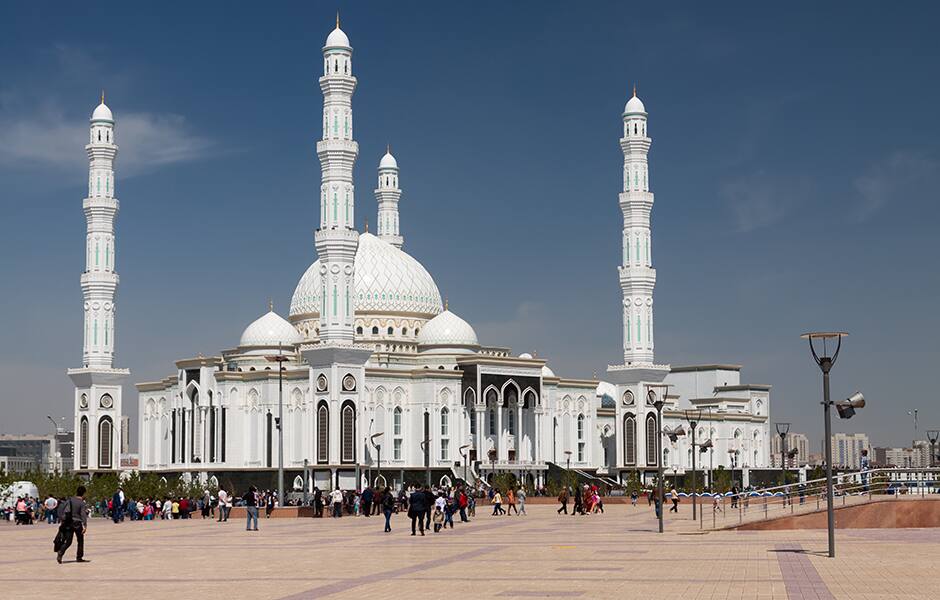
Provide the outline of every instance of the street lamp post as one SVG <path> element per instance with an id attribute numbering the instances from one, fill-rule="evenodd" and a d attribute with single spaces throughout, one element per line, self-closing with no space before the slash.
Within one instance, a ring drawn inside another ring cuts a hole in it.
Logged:
<path id="1" fill-rule="evenodd" d="M 308 507 L 308 477 L 309 461 L 305 458 L 303 462 L 304 466 L 303 471 L 303 505 Z"/>
<path id="2" fill-rule="evenodd" d="M 469 486 L 468 479 L 468 471 L 469 449 L 472 448 L 472 444 L 465 444 L 458 449 L 459 454 L 464 458 L 464 482 L 465 486 Z"/>
<path id="3" fill-rule="evenodd" d="M 278 442 L 278 484 L 277 491 L 279 508 L 284 506 L 284 485 L 283 440 L 283 375 L 284 367 L 283 363 L 288 361 L 290 358 L 283 354 L 281 342 L 278 345 L 278 354 L 264 357 L 269 361 L 278 363 L 278 415 L 277 420 Z"/>
<path id="4" fill-rule="evenodd" d="M 657 414 L 657 434 L 655 443 L 657 455 L 657 488 L 659 508 L 658 513 L 658 527 L 659 533 L 663 533 L 663 520 L 664 506 L 663 499 L 664 493 L 663 476 L 662 453 L 662 410 L 665 403 L 665 397 L 668 389 L 668 385 L 650 385 L 647 394 L 647 401 L 655 407 Z M 658 396 L 653 388 L 659 388 L 661 392 Z"/>
<path id="5" fill-rule="evenodd" d="M 940 431 L 936 430 L 928 430 L 927 433 L 928 439 L 930 446 L 930 455 L 928 463 L 929 468 L 935 466 L 935 446 L 937 442 L 940 437 Z"/>
<path id="6" fill-rule="evenodd" d="M 834 513 L 834 500 L 832 476 L 830 377 L 830 371 L 837 359 L 841 348 L 842 339 L 848 334 L 844 332 L 814 332 L 804 334 L 800 337 L 808 340 L 813 357 L 823 374 L 823 398 L 825 431 L 824 446 L 826 466 L 827 507 L 828 542 L 828 557 L 835 558 Z M 836 348 L 830 357 L 828 350 L 828 342 L 836 340 Z M 816 346 L 817 342 L 822 344 L 822 356 L 818 352 Z"/>
<path id="7" fill-rule="evenodd" d="M 421 447 L 425 454 L 426 470 L 426 483 L 429 488 L 431 484 L 430 457 L 430 438 L 429 436 L 420 443 L 420 448 Z"/>
<path id="8" fill-rule="evenodd" d="M 370 442 L 377 453 L 377 475 L 373 482 L 376 486 L 378 481 L 382 476 L 381 473 L 381 445 L 376 443 L 376 440 L 380 437 L 384 435 L 384 432 L 378 432 L 370 436 Z"/>
<path id="9" fill-rule="evenodd" d="M 787 469 L 786 460 L 787 456 L 786 441 L 786 437 L 790 427 L 790 423 L 784 422 L 775 423 L 776 430 L 781 440 L 781 457 L 782 479 L 782 485 L 786 485 L 787 481 Z"/>
<path id="10" fill-rule="evenodd" d="M 697 520 L 697 501 L 696 478 L 696 429 L 702 415 L 702 409 L 687 409 L 685 415 L 691 431 L 691 446 L 692 478 L 692 494 L 693 516 L 693 521 Z"/>

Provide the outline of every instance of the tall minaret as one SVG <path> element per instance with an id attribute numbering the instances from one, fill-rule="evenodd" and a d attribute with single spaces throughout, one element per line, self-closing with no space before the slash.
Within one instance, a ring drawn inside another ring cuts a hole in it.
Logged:
<path id="1" fill-rule="evenodd" d="M 121 398 L 121 382 L 130 374 L 128 370 L 112 368 L 115 340 L 115 293 L 119 280 L 115 270 L 116 261 L 114 223 L 119 207 L 115 194 L 114 162 L 119 148 L 115 143 L 114 118 L 102 95 L 101 102 L 96 108 L 90 120 L 90 139 L 85 147 L 89 160 L 88 196 L 82 202 L 87 224 L 85 266 L 81 279 L 84 304 L 83 367 L 68 372 L 75 385 L 75 471 L 114 470 L 119 466 Z"/>
<path id="2" fill-rule="evenodd" d="M 399 171 L 396 159 L 390 152 L 389 146 L 386 153 L 381 159 L 378 170 L 378 186 L 375 191 L 378 207 L 378 237 L 399 249 L 403 244 L 403 238 L 400 234 L 398 205 L 401 194 L 398 181 Z"/>
<path id="3" fill-rule="evenodd" d="M 625 365 L 652 364 L 654 356 L 653 315 L 653 295 L 656 279 L 656 270 L 652 267 L 651 254 L 650 214 L 654 199 L 653 194 L 649 191 L 648 156 L 651 140 L 647 135 L 647 114 L 642 101 L 638 98 L 634 86 L 633 95 L 626 104 L 623 115 L 624 135 L 620 142 L 624 156 L 623 179 L 623 191 L 618 198 L 623 215 L 622 254 L 622 265 L 619 270 L 619 277 L 623 299 L 623 344 Z"/>
<path id="4" fill-rule="evenodd" d="M 358 233 L 355 229 L 353 167 L 358 154 L 358 145 L 353 139 L 351 99 L 357 83 L 356 79 L 352 74 L 351 49 L 347 35 L 340 28 L 337 14 L 336 27 L 329 35 L 324 46 L 324 73 L 319 82 L 324 97 L 323 116 L 323 138 L 317 145 L 317 152 L 321 165 L 321 209 L 320 226 L 315 235 L 315 243 L 321 265 L 320 270 L 322 279 L 319 341 L 326 344 L 352 344 L 354 335 L 355 254 L 358 246 Z"/>

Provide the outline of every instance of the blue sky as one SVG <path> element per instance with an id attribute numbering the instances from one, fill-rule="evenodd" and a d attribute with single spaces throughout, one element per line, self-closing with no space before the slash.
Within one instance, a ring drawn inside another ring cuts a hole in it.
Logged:
<path id="1" fill-rule="evenodd" d="M 135 382 L 171 375 L 174 360 L 235 346 L 242 328 L 265 311 L 269 296 L 285 315 L 293 288 L 314 256 L 319 168 L 313 147 L 321 132 L 320 50 L 338 9 L 355 51 L 354 133 L 361 147 L 356 172 L 358 221 L 375 214 L 374 170 L 388 142 L 401 165 L 401 222 L 407 250 L 428 267 L 453 310 L 473 324 L 484 343 L 537 352 L 562 376 L 587 377 L 622 358 L 616 262 L 620 260 L 620 114 L 634 81 L 650 115 L 654 263 L 658 271 L 656 305 L 657 361 L 679 363 L 743 363 L 745 381 L 773 384 L 772 414 L 810 436 L 817 452 L 822 433 L 818 372 L 798 334 L 809 329 L 844 329 L 851 333 L 832 376 L 836 397 L 861 389 L 871 404 L 837 431 L 868 431 L 876 445 L 909 444 L 914 429 L 907 411 L 919 408 L 921 430 L 940 426 L 935 379 L 940 244 L 935 234 L 940 166 L 936 23 L 940 11 L 933 3 L 823 5 L 799 2 L 786 5 L 672 3 L 664 8 L 627 3 L 375 2 L 239 4 L 165 3 L 143 6 L 124 3 L 20 3 L 5 6 L 0 24 L 0 174 L 3 208 L 0 372 L 0 432 L 46 431 L 45 414 L 71 414 L 70 382 L 63 371 L 81 362 L 81 273 L 85 225 L 81 209 L 87 166 L 83 148 L 87 120 L 103 87 L 117 121 L 118 157 L 118 365 L 131 368 Z M 136 392 L 126 388 L 125 411 L 136 416 Z"/>

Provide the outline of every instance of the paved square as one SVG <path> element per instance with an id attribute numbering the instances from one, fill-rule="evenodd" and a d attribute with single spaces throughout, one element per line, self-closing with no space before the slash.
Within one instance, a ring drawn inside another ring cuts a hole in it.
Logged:
<path id="1" fill-rule="evenodd" d="M 112 523 L 104 519 L 92 519 L 86 541 L 87 564 L 56 564 L 51 546 L 56 527 L 0 525 L 0 598 L 201 598 L 314 598 L 329 597 L 438 598 L 460 596 L 507 598 L 841 598 L 868 599 L 933 597 L 940 581 L 935 565 L 940 554 L 940 529 L 838 530 L 836 560 L 825 558 L 825 531 L 700 532 L 684 505 L 678 517 L 670 514 L 665 535 L 657 535 L 654 515 L 647 506 L 609 505 L 605 515 L 558 516 L 550 505 L 530 505 L 528 517 L 491 517 L 483 504 L 476 519 L 441 533 L 411 538 L 409 520 L 403 515 L 393 516 L 393 533 L 382 533 L 382 517 L 327 519 L 262 519 L 259 532 L 246 532 L 242 520 L 221 524 L 207 520 Z M 74 547 L 65 558 L 74 560 Z"/>

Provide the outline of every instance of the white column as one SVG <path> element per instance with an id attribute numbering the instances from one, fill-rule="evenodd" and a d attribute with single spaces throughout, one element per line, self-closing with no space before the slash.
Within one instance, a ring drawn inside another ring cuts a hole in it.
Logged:
<path id="1" fill-rule="evenodd" d="M 381 159 L 378 171 L 378 185 L 374 192 L 378 206 L 378 218 L 377 229 L 378 237 L 399 248 L 403 245 L 403 240 L 399 227 L 399 211 L 398 206 L 401 194 L 399 186 L 399 169 L 395 157 L 391 155 L 389 146 L 386 153 Z"/>
<path id="2" fill-rule="evenodd" d="M 351 99 L 357 83 L 352 74 L 351 47 L 337 20 L 336 29 L 330 34 L 324 47 L 324 75 L 318 80 L 324 97 L 323 116 L 323 138 L 317 144 L 317 152 L 321 165 L 321 211 L 320 226 L 315 235 L 316 248 L 321 264 L 321 287 L 320 340 L 324 343 L 352 344 L 354 335 L 355 268 L 354 261 L 358 243 L 358 233 L 355 228 L 355 201 L 353 181 L 353 167 L 358 154 L 358 145 L 353 139 Z"/>
<path id="3" fill-rule="evenodd" d="M 498 462 L 505 460 L 505 456 L 503 440 L 503 408 L 501 404 L 502 400 L 498 400 L 496 408 L 497 414 L 497 434 L 496 438 L 497 456 Z"/>
<path id="4" fill-rule="evenodd" d="M 623 191 L 620 195 L 619 202 L 623 215 L 622 266 L 618 269 L 623 298 L 623 343 L 625 364 L 652 364 L 654 355 L 653 330 L 653 294 L 657 272 L 652 268 L 651 249 L 650 214 L 653 203 L 653 194 L 649 191 L 648 156 L 651 140 L 647 135 L 647 114 L 644 106 L 633 90 L 635 95 L 627 102 L 623 115 L 624 135 L 620 142 L 624 157 L 623 176 Z"/>

